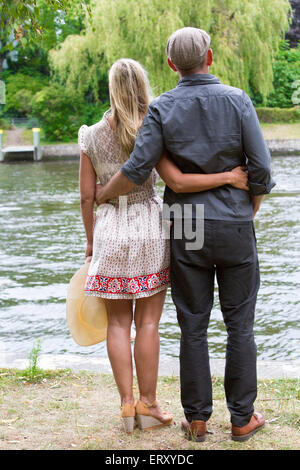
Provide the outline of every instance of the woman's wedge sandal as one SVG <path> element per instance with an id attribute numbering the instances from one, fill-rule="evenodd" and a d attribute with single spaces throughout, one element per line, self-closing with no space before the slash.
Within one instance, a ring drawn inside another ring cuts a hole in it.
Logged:
<path id="1" fill-rule="evenodd" d="M 123 423 L 124 429 L 127 434 L 132 434 L 136 425 L 136 418 L 135 405 L 128 404 L 124 404 L 121 408 L 121 418 Z"/>
<path id="2" fill-rule="evenodd" d="M 149 408 L 157 405 L 157 400 L 150 404 L 147 404 L 139 400 L 136 406 L 136 416 L 138 427 L 142 430 L 149 430 L 165 426 L 170 426 L 173 420 L 173 416 L 170 413 L 164 412 L 164 418 L 160 419 L 153 417 L 150 413 Z"/>

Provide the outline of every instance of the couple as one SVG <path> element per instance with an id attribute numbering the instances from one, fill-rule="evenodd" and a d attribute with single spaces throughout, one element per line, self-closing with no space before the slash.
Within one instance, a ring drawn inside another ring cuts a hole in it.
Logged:
<path id="1" fill-rule="evenodd" d="M 121 59 L 114 63 L 109 72 L 110 111 L 105 113 L 101 121 L 89 127 L 84 125 L 79 129 L 81 211 L 87 239 L 85 257 L 91 260 L 84 294 L 103 297 L 108 314 L 107 351 L 121 399 L 121 416 L 127 433 L 133 432 L 135 424 L 144 429 L 171 425 L 173 416 L 161 409 L 156 399 L 156 392 L 159 357 L 159 337 L 158 328 L 167 289 L 170 285 L 181 333 L 180 356 L 181 399 L 186 419 L 181 424 L 187 438 L 199 441 L 205 440 L 207 422 L 212 412 L 212 389 L 207 340 L 207 331 L 213 300 L 215 274 L 218 283 L 221 308 L 228 335 L 226 354 L 225 392 L 232 425 L 232 440 L 245 441 L 264 425 L 264 419 L 253 407 L 257 392 L 256 363 L 256 349 L 253 330 L 255 304 L 260 280 L 253 220 L 264 194 L 269 193 L 275 184 L 270 175 L 270 158 L 251 99 L 242 90 L 223 84 L 208 71 L 213 61 L 209 35 L 201 29 L 186 27 L 173 33 L 167 43 L 167 60 L 170 67 L 180 78 L 177 87 L 152 100 L 146 72 L 139 63 L 130 59 Z M 127 194 L 127 207 L 137 205 L 150 234 L 162 221 L 162 202 L 154 189 L 158 173 L 166 185 L 164 199 L 165 205 L 191 209 L 190 221 L 197 229 L 199 214 L 196 206 L 204 206 L 204 242 L 201 249 L 187 249 L 188 240 L 184 229 L 181 237 L 175 236 L 176 226 L 184 226 L 185 219 L 176 210 L 170 230 L 170 241 L 165 237 L 142 237 L 129 235 L 139 231 L 138 218 L 131 211 L 123 212 L 119 196 Z M 133 393 L 133 370 L 131 348 L 131 330 L 133 320 L 136 328 L 134 355 L 140 396 L 136 404 Z M 160 218 L 154 217 L 154 206 L 160 211 Z M 94 199 L 99 207 L 94 218 Z"/>

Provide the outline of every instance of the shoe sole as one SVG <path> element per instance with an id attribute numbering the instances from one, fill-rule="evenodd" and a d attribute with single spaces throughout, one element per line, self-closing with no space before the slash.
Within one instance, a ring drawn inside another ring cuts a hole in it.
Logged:
<path id="1" fill-rule="evenodd" d="M 249 433 L 245 435 L 241 436 L 237 436 L 231 435 L 231 439 L 234 441 L 239 442 L 244 442 L 251 438 L 253 435 L 264 427 L 264 424 L 255 429 Z"/>
<path id="2" fill-rule="evenodd" d="M 185 436 L 187 440 L 195 442 L 204 442 L 206 439 L 206 435 L 200 436 L 194 436 L 186 430 L 182 425 L 181 427 L 182 431 L 184 431 Z"/>
<path id="3" fill-rule="evenodd" d="M 158 428 L 169 426 L 173 423 L 173 419 L 170 420 L 164 423 L 163 423 L 157 419 L 151 416 L 140 415 L 138 414 L 137 413 L 136 418 L 139 429 L 145 431 L 149 431 Z"/>

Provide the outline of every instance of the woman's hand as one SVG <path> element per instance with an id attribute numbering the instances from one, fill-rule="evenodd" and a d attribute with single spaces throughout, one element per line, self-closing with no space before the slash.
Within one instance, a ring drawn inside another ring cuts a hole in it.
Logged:
<path id="1" fill-rule="evenodd" d="M 226 185 L 231 185 L 236 188 L 249 191 L 248 184 L 248 176 L 246 171 L 246 167 L 238 166 L 231 171 L 227 171 L 212 174 L 196 173 L 191 174 L 182 172 L 169 157 L 165 151 L 156 167 L 157 171 L 167 186 L 176 193 L 184 193 L 205 191 Z"/>
<path id="2" fill-rule="evenodd" d="M 248 174 L 245 166 L 238 166 L 229 172 L 230 174 L 230 185 L 238 189 L 249 191 L 248 180 Z"/>
<path id="3" fill-rule="evenodd" d="M 93 250 L 93 244 L 87 242 L 86 246 L 85 255 L 85 263 L 90 262 L 92 258 Z"/>

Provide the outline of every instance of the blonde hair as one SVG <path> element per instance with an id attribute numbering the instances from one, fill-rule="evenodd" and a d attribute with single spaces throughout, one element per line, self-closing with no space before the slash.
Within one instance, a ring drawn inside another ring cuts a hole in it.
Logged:
<path id="1" fill-rule="evenodd" d="M 112 119 L 115 126 L 115 131 L 118 137 L 124 157 L 128 158 L 133 149 L 137 134 L 147 110 L 152 97 L 148 78 L 146 72 L 139 62 L 131 59 L 118 59 L 112 66 L 109 72 L 109 89 Z"/>

